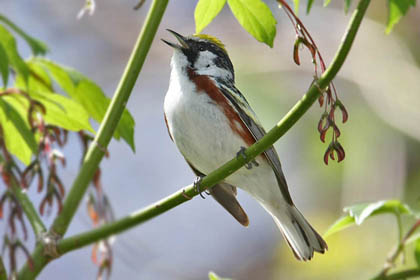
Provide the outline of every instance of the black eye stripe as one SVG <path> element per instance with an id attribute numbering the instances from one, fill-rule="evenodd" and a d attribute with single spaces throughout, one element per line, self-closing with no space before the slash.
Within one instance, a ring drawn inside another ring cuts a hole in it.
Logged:
<path id="1" fill-rule="evenodd" d="M 197 59 L 200 52 L 207 51 L 214 53 L 216 57 L 213 61 L 216 66 L 227 70 L 232 73 L 232 81 L 234 81 L 234 71 L 232 63 L 225 51 L 215 44 L 211 42 L 207 41 L 197 41 L 192 39 L 188 39 L 187 44 L 191 47 L 188 49 L 183 51 L 185 55 L 186 55 L 191 67 L 193 67 Z"/>

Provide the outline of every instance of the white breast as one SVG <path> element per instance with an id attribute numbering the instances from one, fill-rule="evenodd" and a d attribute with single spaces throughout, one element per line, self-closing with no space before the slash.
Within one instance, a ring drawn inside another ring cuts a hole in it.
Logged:
<path id="1" fill-rule="evenodd" d="M 197 169 L 201 172 L 205 174 L 213 170 L 233 157 L 241 146 L 246 146 L 240 137 L 233 133 L 225 116 L 221 110 L 208 95 L 202 92 L 198 93 L 194 85 L 187 77 L 187 73 L 181 73 L 183 70 L 173 64 L 169 88 L 165 98 L 164 107 L 165 112 L 169 129 L 178 148 L 186 159 Z M 176 63 L 173 58 L 172 64 Z"/>

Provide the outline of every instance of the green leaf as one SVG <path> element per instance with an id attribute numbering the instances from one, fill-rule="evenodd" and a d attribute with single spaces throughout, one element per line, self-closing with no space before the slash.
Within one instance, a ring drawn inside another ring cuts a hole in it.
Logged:
<path id="1" fill-rule="evenodd" d="M 20 56 L 17 50 L 17 47 L 15 39 L 12 35 L 4 26 L 0 25 L 0 43 L 4 49 L 7 55 L 10 64 L 18 74 L 20 74 L 26 82 L 28 79 L 29 74 L 29 70 L 27 66 Z"/>
<path id="2" fill-rule="evenodd" d="M 232 280 L 229 278 L 222 278 L 217 275 L 213 272 L 209 272 L 209 275 L 208 273 L 209 280 Z"/>
<path id="3" fill-rule="evenodd" d="M 88 80 L 82 80 L 78 85 L 76 89 L 76 98 L 89 113 L 96 121 L 101 122 L 110 103 L 110 99 L 106 97 L 98 85 Z M 135 151 L 134 134 L 134 127 L 135 123 L 134 120 L 127 110 L 124 110 L 123 114 L 120 120 L 115 133 L 114 136 L 117 139 L 122 138 L 129 144 L 133 151 Z"/>
<path id="4" fill-rule="evenodd" d="M 344 212 L 348 214 L 341 218 L 334 223 L 327 231 L 324 235 L 324 238 L 332 234 L 342 230 L 354 224 L 359 225 L 363 223 L 367 218 L 380 214 L 390 213 L 397 215 L 406 214 L 414 216 L 414 214 L 410 208 L 405 204 L 397 200 L 385 200 L 372 203 L 365 203 L 359 204 L 344 208 Z"/>
<path id="5" fill-rule="evenodd" d="M 410 7 L 415 7 L 416 3 L 416 0 L 388 0 L 388 5 L 389 11 L 386 32 L 388 35 L 392 30 L 393 28 L 407 12 L 408 11 Z"/>
<path id="6" fill-rule="evenodd" d="M 61 66 L 55 63 L 45 59 L 36 59 L 34 62 L 44 66 L 48 69 L 52 77 L 58 84 L 71 98 L 82 106 L 94 120 L 100 123 L 105 115 L 107 108 L 110 103 L 110 99 L 106 97 L 101 88 L 92 81 L 73 69 Z M 125 109 L 117 127 L 114 137 L 118 140 L 122 137 L 130 147 L 135 151 L 134 134 L 134 127 L 135 123 L 130 113 Z"/>
<path id="7" fill-rule="evenodd" d="M 195 19 L 196 31 L 197 34 L 202 32 L 203 29 L 217 16 L 224 6 L 226 2 L 226 0 L 199 0 L 199 1 L 196 6 L 194 15 Z"/>
<path id="8" fill-rule="evenodd" d="M 31 49 L 33 54 L 36 56 L 37 55 L 44 55 L 48 52 L 48 48 L 45 43 L 39 40 L 32 37 L 25 32 L 16 25 L 6 17 L 1 14 L 0 15 L 0 21 L 4 22 L 7 25 L 27 42 Z"/>
<path id="9" fill-rule="evenodd" d="M 33 61 L 28 61 L 27 65 L 31 71 L 27 85 L 29 95 L 34 99 L 42 103 L 46 109 L 46 113 L 43 117 L 47 123 L 61 127 L 68 130 L 75 131 L 86 130 L 95 133 L 90 124 L 89 119 L 89 115 L 85 109 L 76 101 L 68 98 L 56 93 L 53 91 L 52 82 L 46 70 L 41 66 Z M 25 98 L 16 95 L 15 99 L 19 99 L 17 103 L 24 104 L 24 108 L 28 109 L 29 103 Z M 16 80 L 15 87 L 25 89 L 25 85 L 21 78 L 18 76 Z"/>
<path id="10" fill-rule="evenodd" d="M 72 79 L 70 73 L 75 70 L 68 68 L 64 67 L 49 60 L 45 59 L 41 59 L 37 58 L 32 60 L 33 65 L 37 65 L 43 67 L 47 69 L 51 76 L 57 83 L 69 96 L 74 97 L 75 93 L 75 90 L 77 82 Z"/>
<path id="11" fill-rule="evenodd" d="M 52 85 L 52 81 L 48 73 L 44 68 L 30 60 L 26 62 L 26 64 L 30 70 L 30 74 L 28 80 L 29 81 L 25 81 L 21 75 L 16 75 L 15 80 L 14 87 L 22 89 L 30 94 L 33 92 L 37 93 L 38 92 L 49 92 L 54 93 L 53 87 Z"/>
<path id="12" fill-rule="evenodd" d="M 351 1 L 353 0 L 344 0 L 345 4 L 344 10 L 345 8 L 345 13 L 347 14 L 351 5 Z M 330 4 L 331 0 L 324 0 L 324 2 L 323 6 L 326 7 Z"/>
<path id="13" fill-rule="evenodd" d="M 308 0 L 307 4 L 307 8 L 306 13 L 309 14 L 314 1 L 315 0 Z"/>
<path id="14" fill-rule="evenodd" d="M 83 107 L 78 103 L 72 100 L 61 95 L 52 93 L 44 94 L 39 93 L 30 95 L 36 100 L 40 102 L 44 105 L 46 109 L 46 113 L 44 116 L 45 121 L 50 124 L 58 126 L 68 130 L 74 131 L 78 131 L 85 130 L 95 133 L 91 126 L 89 122 L 89 115 Z"/>
<path id="15" fill-rule="evenodd" d="M 326 7 L 330 4 L 331 0 L 324 0 L 323 6 Z"/>
<path id="16" fill-rule="evenodd" d="M 53 84 L 51 79 L 47 71 L 41 66 L 37 64 L 32 61 L 27 61 L 27 64 L 31 72 L 31 74 L 28 81 L 28 87 L 30 92 L 54 92 L 53 88 Z"/>
<path id="17" fill-rule="evenodd" d="M 417 239 L 415 245 L 415 249 L 414 253 L 416 262 L 418 267 L 420 267 L 420 239 Z"/>
<path id="18" fill-rule="evenodd" d="M 0 70 L 3 81 L 3 87 L 6 88 L 8 83 L 9 67 L 9 62 L 6 51 L 5 50 L 1 44 L 0 45 Z"/>
<path id="19" fill-rule="evenodd" d="M 17 108 L 13 107 L 7 100 L 8 100 L 14 97 L 4 97 L 0 99 L 0 123 L 3 130 L 3 135 L 5 140 L 5 144 L 9 152 L 16 156 L 20 160 L 26 165 L 30 163 L 32 154 L 37 153 L 37 149 L 38 150 L 34 135 L 31 131 L 28 123 L 26 119 L 18 112 Z M 27 112 L 24 109 L 23 112 Z"/>
<path id="20" fill-rule="evenodd" d="M 350 8 L 351 4 L 351 1 L 353 0 L 345 0 L 345 13 L 347 14 Z"/>
<path id="21" fill-rule="evenodd" d="M 355 220 L 353 217 L 349 216 L 344 216 L 339 219 L 324 233 L 323 237 L 325 238 L 348 227 L 354 224 Z"/>
<path id="22" fill-rule="evenodd" d="M 364 203 L 345 208 L 344 211 L 348 213 L 352 217 L 354 217 L 357 225 L 359 225 L 363 223 L 365 219 L 369 217 L 374 215 L 387 213 L 398 214 L 408 214 L 412 215 L 413 213 L 409 206 L 405 204 L 398 200 L 385 200 L 372 203 Z"/>
<path id="23" fill-rule="evenodd" d="M 267 44 L 268 46 L 273 47 L 273 43 L 276 33 L 276 21 L 269 8 L 265 3 L 260 0 L 228 0 L 228 3 L 232 11 L 232 12 L 244 29 L 259 41 Z"/>

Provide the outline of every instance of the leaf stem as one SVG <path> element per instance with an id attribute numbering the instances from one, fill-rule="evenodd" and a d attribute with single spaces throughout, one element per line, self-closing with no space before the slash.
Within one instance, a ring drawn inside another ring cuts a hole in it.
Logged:
<path id="1" fill-rule="evenodd" d="M 380 275 L 372 279 L 373 280 L 392 280 L 405 279 L 412 278 L 420 276 L 420 269 L 416 268 L 415 269 L 411 269 L 398 272 L 387 275 Z"/>
<path id="2" fill-rule="evenodd" d="M 376 277 L 371 280 L 388 279 L 388 277 L 386 276 L 390 269 L 394 267 L 395 263 L 395 262 L 399 256 L 404 250 L 406 243 L 409 239 L 420 226 L 420 219 L 416 221 L 416 222 L 408 231 L 405 235 L 401 240 L 399 240 L 398 244 L 394 250 L 391 253 L 387 259 L 383 268 Z M 399 279 L 397 278 L 392 278 L 395 279 Z"/>
<path id="3" fill-rule="evenodd" d="M 295 124 L 306 112 L 317 99 L 321 91 L 327 87 L 338 72 L 348 54 L 364 15 L 371 0 L 361 0 L 351 19 L 343 40 L 331 65 L 321 77 L 312 85 L 308 91 L 295 105 L 277 125 L 273 128 L 261 139 L 245 151 L 247 160 L 241 157 L 237 157 L 228 162 L 202 179 L 200 186 L 201 192 L 214 185 L 236 171 L 271 146 Z M 67 238 L 58 242 L 58 250 L 60 254 L 66 253 L 128 229 L 146 221 L 159 215 L 189 200 L 198 194 L 193 186 L 190 185 L 163 199 L 125 217 L 117 221 L 105 225 L 90 231 Z"/>
<path id="4" fill-rule="evenodd" d="M 147 55 L 169 0 L 154 0 L 152 3 L 125 70 L 109 106 L 103 121 L 95 138 L 91 144 L 88 150 L 78 174 L 73 183 L 69 193 L 65 199 L 61 213 L 56 217 L 50 230 L 52 234 L 63 236 L 67 229 L 104 155 L 107 147 L 112 137 L 121 117 L 127 102 Z M 26 264 L 19 273 L 19 279 L 33 279 L 43 268 L 49 260 L 44 254 L 44 245 L 38 244 L 32 255 L 34 262 L 33 270 Z"/>
<path id="5" fill-rule="evenodd" d="M 14 195 L 19 202 L 25 214 L 31 225 L 36 236 L 38 241 L 41 237 L 47 230 L 30 199 L 28 197 L 25 190 L 19 186 L 18 182 L 17 182 L 16 178 L 12 177 L 11 180 L 11 190 Z"/>

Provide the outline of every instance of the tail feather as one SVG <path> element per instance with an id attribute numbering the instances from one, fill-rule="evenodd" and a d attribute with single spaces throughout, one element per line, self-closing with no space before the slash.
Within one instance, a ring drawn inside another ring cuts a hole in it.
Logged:
<path id="1" fill-rule="evenodd" d="M 238 222 L 244 226 L 249 226 L 249 221 L 248 216 L 239 203 L 236 198 L 236 188 L 226 183 L 219 183 L 210 189 L 210 192 L 214 199 L 222 205 Z"/>
<path id="2" fill-rule="evenodd" d="M 295 206 L 288 206 L 287 211 L 282 211 L 278 213 L 271 213 L 277 225 L 297 259 L 305 261 L 312 259 L 314 252 L 324 253 L 328 248 L 327 244 L 322 238 L 312 227 L 306 220 L 303 215 L 299 212 Z"/>

